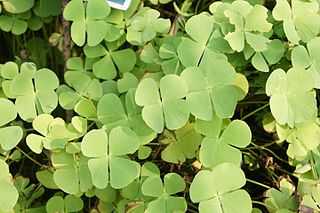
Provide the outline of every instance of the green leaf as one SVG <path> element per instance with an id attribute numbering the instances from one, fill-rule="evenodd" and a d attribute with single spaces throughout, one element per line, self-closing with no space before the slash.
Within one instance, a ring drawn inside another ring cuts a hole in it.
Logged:
<path id="1" fill-rule="evenodd" d="M 21 127 L 17 126 L 10 126 L 8 127 L 0 128 L 0 144 L 2 149 L 6 150 L 10 150 L 12 149 L 19 143 L 23 136 L 23 131 Z"/>
<path id="2" fill-rule="evenodd" d="M 0 211 L 2 212 L 6 212 L 12 210 L 18 200 L 19 194 L 17 190 L 12 183 L 10 179 L 9 167 L 4 161 L 0 159 L 0 189 L 1 187 L 0 194 Z"/>
<path id="3" fill-rule="evenodd" d="M 187 121 L 189 117 L 189 112 L 187 104 L 183 98 L 187 95 L 188 89 L 187 85 L 184 80 L 180 77 L 172 74 L 163 77 L 160 81 L 160 88 L 161 100 L 159 93 L 156 82 L 150 78 L 143 79 L 138 86 L 135 97 L 135 100 L 138 105 L 143 107 L 142 112 L 142 118 L 150 128 L 159 133 L 163 132 L 164 125 L 164 121 L 167 128 L 172 130 L 181 128 Z M 145 95 L 145 91 L 148 91 L 147 95 Z M 172 93 L 173 90 L 176 93 Z"/>
<path id="4" fill-rule="evenodd" d="M 26 0 L 22 2 L 18 0 L 7 0 L 2 2 L 3 6 L 3 7 L 7 12 L 16 14 L 18 13 L 22 13 L 27 11 L 32 8 L 34 4 L 34 0 Z"/>
<path id="5" fill-rule="evenodd" d="M 320 134 L 319 133 L 320 128 L 318 123 L 314 122 L 311 123 L 301 127 L 299 127 L 292 129 L 286 139 L 288 141 L 289 145 L 288 149 L 287 150 L 287 155 L 291 157 L 291 158 L 300 159 L 304 159 L 306 158 L 309 151 L 314 150 L 315 150 L 319 143 L 317 139 L 318 138 Z"/>
<path id="6" fill-rule="evenodd" d="M 185 182 L 178 174 L 174 173 L 169 173 L 164 176 L 164 184 L 159 176 L 151 176 L 146 179 L 143 183 L 141 188 L 142 194 L 150 196 L 158 198 L 148 203 L 147 212 L 158 212 L 159 208 L 161 207 L 163 211 L 167 213 L 171 212 L 180 211 L 185 212 L 187 209 L 185 198 L 179 197 L 169 196 L 171 195 L 184 190 L 186 186 Z"/>
<path id="7" fill-rule="evenodd" d="M 235 88 L 232 85 L 236 78 L 236 73 L 233 67 L 227 62 L 223 60 L 216 60 L 215 62 L 203 63 L 207 61 L 203 61 L 201 65 L 200 69 L 191 67 L 184 70 L 181 74 L 182 78 L 184 78 L 189 87 L 189 92 L 186 98 L 188 104 L 191 112 L 197 118 L 204 120 L 211 120 L 212 116 L 212 112 L 213 108 L 214 108 L 218 117 L 222 118 L 231 117 L 234 112 L 237 100 L 237 96 Z M 199 106 L 198 102 L 202 102 L 201 106 Z"/>
<path id="8" fill-rule="evenodd" d="M 192 124 L 188 122 L 185 126 L 180 129 L 177 130 L 174 135 L 171 135 L 168 131 L 163 134 L 167 137 L 161 142 L 168 145 L 161 153 L 161 158 L 165 161 L 173 163 L 181 163 L 186 161 L 186 158 L 191 159 L 195 157 L 196 153 L 196 151 L 201 143 L 202 139 L 201 135 L 197 133 L 194 129 Z"/>
<path id="9" fill-rule="evenodd" d="M 0 126 L 2 126 L 12 121 L 16 118 L 17 114 L 14 104 L 9 100 L 4 98 L 0 98 L 0 111 L 6 113 L 2 113 L 1 117 L 0 118 Z"/>
<path id="10" fill-rule="evenodd" d="M 63 198 L 59 196 L 54 196 L 49 199 L 46 205 L 46 210 L 48 213 L 63 212 L 77 212 L 82 210 L 84 206 L 82 199 L 73 195 L 68 195 L 64 198 Z"/>
<path id="11" fill-rule="evenodd" d="M 130 44 L 135 45 L 143 45 L 155 38 L 158 34 L 168 33 L 170 29 L 170 21 L 169 19 L 165 19 L 159 18 L 160 14 L 157 10 L 152 9 L 148 7 L 142 7 L 130 20 L 130 25 L 127 29 L 127 32 L 126 39 Z"/>
<path id="12" fill-rule="evenodd" d="M 278 212 L 277 210 L 283 209 L 287 209 L 293 211 L 291 212 L 296 212 L 298 209 L 298 205 L 293 194 L 295 192 L 295 188 L 293 184 L 286 179 L 281 179 L 280 184 L 279 190 L 272 188 L 266 191 L 266 195 L 267 199 L 266 198 L 265 202 L 268 206 L 268 210 L 274 212 Z"/>
<path id="13" fill-rule="evenodd" d="M 18 73 L 14 76 L 8 76 L 13 80 L 7 80 L 7 87 L 4 91 L 8 91 L 9 95 L 16 99 L 15 106 L 21 118 L 27 122 L 31 122 L 37 115 L 46 113 L 50 113 L 56 108 L 58 103 L 58 99 L 57 95 L 54 90 L 58 87 L 59 81 L 55 73 L 48 69 L 40 69 L 36 71 L 36 66 L 32 63 L 23 63 L 20 69 L 20 73 Z"/>
<path id="14" fill-rule="evenodd" d="M 147 126 L 143 120 L 141 114 L 141 108 L 137 106 L 134 100 L 135 90 L 131 88 L 127 93 L 125 97 L 125 101 L 124 106 L 121 100 L 116 95 L 112 94 L 107 94 L 103 96 L 100 100 L 98 104 L 97 111 L 98 118 L 101 123 L 104 124 L 104 128 L 109 132 L 114 128 L 118 126 L 125 126 L 129 127 L 138 135 L 141 145 L 145 144 L 151 141 L 157 134 Z"/>
<path id="15" fill-rule="evenodd" d="M 104 0 L 100 0 L 90 1 L 86 4 L 86 9 L 84 3 L 80 0 L 73 0 L 68 3 L 65 8 L 63 15 L 66 20 L 73 21 L 71 28 L 71 36 L 73 41 L 79 46 L 84 46 L 86 38 L 85 38 L 87 33 L 87 44 L 90 46 L 95 46 L 99 44 L 104 38 L 107 32 L 107 26 L 108 26 L 106 22 L 102 20 L 108 16 L 111 10 L 108 4 L 106 4 Z"/>
<path id="16" fill-rule="evenodd" d="M 245 191 L 240 189 L 245 183 L 245 177 L 243 171 L 238 167 L 232 164 L 228 163 L 224 163 L 217 166 L 211 171 L 204 170 L 199 172 L 195 177 L 190 187 L 190 197 L 192 201 L 196 203 L 200 202 L 199 207 L 199 212 L 208 212 L 213 210 L 219 212 L 223 211 L 227 213 L 231 213 L 235 211 L 242 213 L 251 212 L 252 207 L 251 200 L 249 194 Z M 212 187 L 207 187 L 209 185 Z"/>
<path id="17" fill-rule="evenodd" d="M 88 162 L 88 166 L 91 173 L 93 184 L 98 188 L 103 189 L 110 183 L 111 187 L 117 189 L 122 188 L 130 184 L 139 174 L 140 165 L 122 156 L 134 153 L 139 148 L 139 139 L 133 131 L 126 127 L 119 126 L 111 130 L 109 137 L 105 131 L 101 129 L 99 130 L 92 130 L 85 135 L 83 139 L 81 149 L 84 155 L 90 158 Z M 119 179 L 119 175 L 124 178 Z"/>
<path id="18" fill-rule="evenodd" d="M 241 156 L 241 152 L 235 147 L 243 148 L 247 146 L 251 141 L 251 133 L 250 129 L 246 123 L 242 121 L 238 120 L 234 120 L 226 127 L 222 134 L 219 138 L 212 138 L 206 137 L 203 141 L 200 150 L 200 161 L 205 167 L 214 168 L 220 164 L 226 162 L 231 163 L 236 165 L 240 165 L 242 159 Z"/>
<path id="19" fill-rule="evenodd" d="M 270 105 L 271 111 L 273 115 L 279 124 L 283 125 L 287 123 L 291 127 L 311 120 L 315 120 L 316 114 L 316 110 L 315 95 L 313 91 L 314 82 L 311 76 L 308 72 L 301 68 L 290 68 L 286 74 L 282 69 L 278 69 L 272 72 L 267 81 L 266 86 L 266 91 L 267 95 L 271 97 L 270 100 Z M 301 79 L 305 79 L 302 83 Z"/>
<path id="20" fill-rule="evenodd" d="M 59 188 L 56 184 L 53 179 L 53 169 L 51 170 L 43 170 L 36 172 L 36 176 L 38 180 L 41 184 L 47 188 L 52 189 L 59 189 Z"/>
<path id="21" fill-rule="evenodd" d="M 85 192 L 89 190 L 92 186 L 92 182 L 89 169 L 87 164 L 88 160 L 87 158 L 80 154 L 74 154 L 72 155 L 65 152 L 61 152 L 57 153 L 53 153 L 51 159 L 52 163 L 56 170 L 53 175 L 53 179 L 56 185 L 62 190 L 70 194 L 76 194 L 79 192 Z"/>

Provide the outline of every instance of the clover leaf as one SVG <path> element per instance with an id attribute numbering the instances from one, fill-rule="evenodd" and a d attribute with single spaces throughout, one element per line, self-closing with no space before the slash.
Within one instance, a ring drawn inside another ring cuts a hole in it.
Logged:
<path id="1" fill-rule="evenodd" d="M 312 122 L 302 126 L 291 128 L 284 126 L 276 125 L 278 136 L 280 132 L 283 136 L 283 140 L 286 140 L 289 144 L 287 151 L 287 155 L 293 159 L 302 160 L 306 159 L 308 156 L 309 152 L 316 149 L 320 143 L 318 139 L 320 135 L 320 127 L 318 122 Z"/>
<path id="2" fill-rule="evenodd" d="M 110 8 L 108 4 L 106 4 L 105 0 L 91 0 L 86 3 L 83 3 L 82 0 L 71 0 L 66 6 L 63 13 L 64 18 L 69 21 L 73 21 L 71 28 L 71 37 L 74 42 L 79 46 L 84 46 L 86 39 L 86 33 L 87 35 L 87 44 L 90 46 L 95 46 L 99 44 L 104 38 L 107 32 L 107 24 L 104 20 L 110 13 Z"/>
<path id="3" fill-rule="evenodd" d="M 243 148 L 247 146 L 251 141 L 251 132 L 249 126 L 245 122 L 238 120 L 234 120 L 225 128 L 222 134 L 219 138 L 212 138 L 208 137 L 204 138 L 200 150 L 200 161 L 204 167 L 213 168 L 218 165 L 226 162 L 231 163 L 236 165 L 240 165 L 242 158 L 241 151 L 235 147 Z"/>
<path id="4" fill-rule="evenodd" d="M 151 176 L 146 179 L 143 183 L 141 189 L 142 193 L 147 196 L 155 197 L 156 199 L 148 203 L 147 207 L 146 212 L 158 212 L 160 208 L 164 212 L 168 213 L 178 211 L 186 212 L 187 208 L 187 203 L 183 197 L 176 197 L 171 195 L 182 191 L 185 189 L 186 185 L 183 179 L 178 174 L 174 173 L 169 173 L 164 176 L 163 184 L 160 176 Z"/>
<path id="5" fill-rule="evenodd" d="M 7 12 L 16 14 L 17 13 L 22 13 L 27 11 L 32 8 L 34 4 L 34 0 L 26 0 L 22 1 L 18 0 L 6 0 L 2 2 L 3 7 Z"/>
<path id="6" fill-rule="evenodd" d="M 3 112 L 0 118 L 0 147 L 4 150 L 10 150 L 16 146 L 22 138 L 23 134 L 23 131 L 21 127 L 18 126 L 14 126 L 2 127 L 12 121 L 16 118 L 17 114 L 14 104 L 9 100 L 4 98 L 0 98 L 0 112 Z"/>
<path id="7" fill-rule="evenodd" d="M 20 176 L 16 176 L 14 179 L 14 185 L 17 189 L 19 193 L 19 198 L 17 204 L 14 208 L 15 211 L 25 212 L 40 211 L 45 211 L 45 207 L 41 206 L 33 205 L 34 201 L 44 195 L 45 190 L 44 188 L 38 185 L 30 183 L 30 179 L 25 177 Z"/>
<path id="8" fill-rule="evenodd" d="M 164 60 L 161 64 L 162 69 L 165 74 L 175 74 L 179 75 L 182 71 L 182 65 L 179 59 L 178 54 L 178 48 L 179 44 L 183 41 L 184 37 L 167 37 L 164 41 L 162 45 L 160 46 L 159 53 L 160 58 Z"/>
<path id="9" fill-rule="evenodd" d="M 134 99 L 136 93 L 135 89 L 132 89 L 127 92 L 125 96 L 125 100 L 124 105 L 119 97 L 114 94 L 110 93 L 103 96 L 98 103 L 97 109 L 97 113 L 98 119 L 104 125 L 103 127 L 109 132 L 114 128 L 118 126 L 123 126 L 131 128 L 137 135 L 139 137 L 140 145 L 143 145 L 148 143 L 155 138 L 156 134 L 153 130 L 148 127 L 143 120 L 141 114 L 141 107 L 137 106 Z"/>
<path id="10" fill-rule="evenodd" d="M 110 131 L 109 135 L 102 129 L 92 130 L 85 135 L 82 142 L 81 149 L 84 156 L 89 157 L 88 166 L 91 173 L 93 185 L 101 189 L 106 188 L 109 183 L 112 188 L 119 189 L 124 187 L 132 183 L 134 179 L 138 177 L 140 169 L 140 165 L 136 162 L 132 161 L 125 156 L 128 154 L 132 154 L 139 149 L 139 140 L 137 135 L 127 127 L 118 126 Z"/>
<path id="11" fill-rule="evenodd" d="M 124 29 L 125 25 L 124 19 L 124 15 L 123 11 L 117 10 L 111 10 L 111 12 L 108 17 L 104 19 L 107 25 L 107 32 L 105 36 L 104 40 L 108 42 L 113 42 L 119 40 L 121 40 L 121 38 L 124 34 L 125 33 Z"/>
<path id="12" fill-rule="evenodd" d="M 311 120 L 315 120 L 317 112 L 317 108 L 315 96 L 315 93 L 313 89 L 314 85 L 314 81 L 311 76 L 308 72 L 301 68 L 290 68 L 286 74 L 282 69 L 278 69 L 272 72 L 268 79 L 266 83 L 266 94 L 270 97 L 270 104 L 271 112 L 274 117 L 280 125 L 288 124 L 291 127 Z"/>
<path id="13" fill-rule="evenodd" d="M 157 176 L 157 178 L 160 174 L 160 170 L 159 169 L 154 163 L 150 162 L 146 162 L 141 166 L 140 177 L 133 182 L 129 185 L 124 188 L 123 191 L 124 197 L 130 199 L 130 200 L 145 201 L 149 201 L 153 198 L 148 196 L 143 195 L 141 191 L 141 187 L 144 181 L 149 177 L 153 176 Z"/>
<path id="14" fill-rule="evenodd" d="M 272 28 L 272 24 L 267 21 L 267 14 L 268 10 L 264 6 L 260 5 L 251 6 L 248 2 L 238 0 L 231 3 L 231 8 L 223 11 L 224 15 L 229 18 L 229 22 L 234 26 L 235 30 L 227 33 L 224 38 L 228 41 L 233 50 L 240 52 L 244 49 L 246 43 L 256 51 L 260 52 L 267 49 L 267 44 L 269 41 L 262 33 L 269 32 Z M 261 34 L 257 34 L 258 31 Z"/>
<path id="15" fill-rule="evenodd" d="M 73 212 L 77 212 L 82 210 L 84 205 L 83 200 L 79 197 L 77 197 L 73 195 L 68 195 L 64 198 L 56 195 L 56 196 L 51 197 L 48 201 L 46 205 L 46 211 L 49 213 L 54 213 L 59 212 L 64 213 Z"/>
<path id="16" fill-rule="evenodd" d="M 189 123 L 188 123 L 180 129 L 176 130 L 174 134 L 170 133 L 170 132 L 165 130 L 163 134 L 166 138 L 160 142 L 166 144 L 168 144 L 166 148 L 161 152 L 161 157 L 164 161 L 172 163 L 180 163 L 185 162 L 187 158 L 190 159 L 194 158 L 196 154 L 196 151 L 201 143 L 202 139 L 201 135 L 197 133 L 194 129 L 193 124 Z"/>
<path id="17" fill-rule="evenodd" d="M 139 82 L 138 78 L 133 74 L 129 72 L 125 72 L 120 80 L 119 78 L 117 82 L 117 86 L 119 93 L 121 93 L 127 92 L 131 89 L 136 89 L 139 83 Z"/>
<path id="18" fill-rule="evenodd" d="M 223 60 L 213 60 L 209 63 L 203 63 L 202 69 L 194 67 L 190 67 L 184 70 L 181 74 L 182 78 L 187 82 L 189 88 L 189 92 L 187 95 L 186 100 L 189 106 L 190 112 L 197 118 L 204 120 L 211 120 L 212 116 L 212 110 L 214 109 L 219 118 L 224 118 L 231 117 L 234 113 L 237 102 L 237 92 L 233 84 L 234 84 L 236 77 L 236 73 L 233 67 L 227 62 Z M 212 62 L 215 66 L 209 66 Z M 203 103 L 200 106 L 199 103 Z"/>
<path id="19" fill-rule="evenodd" d="M 320 41 L 320 37 L 315 37 L 315 38 L 307 42 L 307 49 L 303 46 L 302 45 L 296 46 L 292 49 L 291 56 L 292 63 L 293 67 L 301 67 L 307 69 L 310 73 L 315 82 L 315 83 L 314 87 L 318 89 L 320 88 L 320 58 L 318 55 L 319 50 L 320 52 L 320 47 L 319 43 Z"/>
<path id="20" fill-rule="evenodd" d="M 9 172 L 9 167 L 6 163 L 6 162 L 0 159 L 0 189 L 1 187 L 0 194 L 0 211 L 3 212 L 11 211 L 17 202 L 19 195 L 18 191 L 12 183 L 11 180 L 11 176 Z"/>
<path id="21" fill-rule="evenodd" d="M 64 151 L 57 153 L 53 153 L 51 159 L 53 167 L 56 169 L 53 174 L 54 181 L 59 188 L 67 193 L 72 194 L 76 194 L 79 192 L 85 192 L 89 190 L 92 186 L 91 175 L 88 166 L 88 159 L 80 153 L 73 154 L 69 154 Z"/>
<path id="22" fill-rule="evenodd" d="M 98 60 L 94 58 L 93 59 L 89 58 L 85 58 L 84 62 L 81 57 L 72 57 L 70 58 L 69 58 L 66 64 L 68 71 L 74 71 L 81 72 L 93 78 L 94 76 L 92 73 L 92 68 L 93 64 Z"/>
<path id="23" fill-rule="evenodd" d="M 141 9 L 129 20 L 129 25 L 127 28 L 127 32 L 126 39 L 130 44 L 135 45 L 143 45 L 155 38 L 157 35 L 157 33 L 161 34 L 168 33 L 170 29 L 170 20 L 168 19 L 159 18 L 161 13 L 157 11 L 148 7 L 145 7 Z"/>
<path id="24" fill-rule="evenodd" d="M 319 186 L 313 186 L 310 191 L 312 192 L 309 194 L 304 195 L 301 202 L 301 205 L 306 206 L 315 210 L 316 211 L 320 211 L 320 191 Z"/>
<path id="25" fill-rule="evenodd" d="M 295 196 L 294 197 L 295 188 L 293 184 L 291 183 L 286 179 L 282 179 L 279 184 L 280 185 L 279 190 L 272 188 L 266 191 L 265 196 L 267 197 L 264 202 L 266 203 L 268 208 L 269 212 L 277 212 L 282 209 L 291 210 L 290 212 L 297 212 L 298 208 L 298 207 Z"/>
<path id="26" fill-rule="evenodd" d="M 277 39 L 274 39 L 267 43 L 267 49 L 261 52 L 258 52 L 254 51 L 254 49 L 247 46 L 245 48 L 243 51 L 244 53 L 245 59 L 249 59 L 252 55 L 251 61 L 252 65 L 258 70 L 260 71 L 267 72 L 269 71 L 269 65 L 272 65 L 277 63 L 280 61 L 284 54 L 285 50 L 283 42 Z"/>
<path id="27" fill-rule="evenodd" d="M 187 33 L 191 38 L 187 38 L 182 41 L 178 47 L 178 55 L 181 62 L 185 67 L 194 66 L 198 66 L 202 60 L 211 60 L 216 59 L 227 60 L 226 56 L 218 52 L 212 47 L 212 43 L 215 43 L 214 32 L 213 34 L 214 26 L 213 17 L 204 14 L 200 14 L 192 17 L 187 21 L 185 28 Z"/>
<path id="28" fill-rule="evenodd" d="M 1 68 L 1 76 L 8 80 L 2 81 L 2 87 L 4 92 L 7 97 L 16 99 L 15 104 L 17 111 L 22 119 L 28 122 L 32 122 L 33 119 L 38 115 L 46 113 L 50 113 L 57 107 L 58 103 L 58 97 L 54 90 L 58 88 L 59 84 L 59 80 L 54 72 L 46 68 L 37 70 L 33 63 L 25 63 L 21 64 L 20 73 L 18 67 L 14 62 L 8 62 Z"/>
<path id="29" fill-rule="evenodd" d="M 73 117 L 70 124 L 66 125 L 64 120 L 60 118 L 54 118 L 50 115 L 43 114 L 35 118 L 32 124 L 34 129 L 40 133 L 41 135 L 34 134 L 32 133 L 27 136 L 26 141 L 27 144 L 32 151 L 38 154 L 40 154 L 44 148 L 51 150 L 58 149 L 64 149 L 68 142 L 73 140 L 79 138 L 85 134 L 87 130 L 87 125 L 85 119 L 80 117 Z"/>
<path id="30" fill-rule="evenodd" d="M 251 212 L 252 208 L 251 200 L 249 194 L 245 190 L 239 189 L 245 185 L 246 180 L 243 171 L 238 167 L 232 164 L 228 163 L 223 163 L 215 167 L 212 171 L 204 170 L 197 173 L 190 187 L 190 197 L 192 202 L 196 203 L 200 202 L 199 207 L 199 212 L 214 212 L 235 213 L 233 212 L 244 213 Z"/>
<path id="31" fill-rule="evenodd" d="M 15 35 L 20 35 L 27 31 L 28 25 L 27 20 L 31 18 L 31 13 L 29 10 L 28 12 L 19 14 L 5 14 L 0 16 L 0 29 L 6 32 L 10 32 Z"/>
<path id="32" fill-rule="evenodd" d="M 142 118 L 150 128 L 159 133 L 163 131 L 165 124 L 168 129 L 173 130 L 181 128 L 182 126 L 186 124 L 189 117 L 189 111 L 188 106 L 186 102 L 183 98 L 187 95 L 188 91 L 188 86 L 182 77 L 172 74 L 170 74 L 165 76 L 160 79 L 160 95 L 159 92 L 158 87 L 154 79 L 148 78 L 142 80 L 138 86 L 136 91 L 135 100 L 138 105 L 143 107 L 142 112 Z"/>
<path id="33" fill-rule="evenodd" d="M 96 78 L 92 79 L 87 75 L 81 72 L 67 71 L 65 74 L 65 80 L 68 86 L 64 85 L 60 86 L 57 92 L 59 95 L 59 102 L 61 106 L 65 109 L 69 110 L 74 109 L 79 115 L 92 119 L 96 118 L 95 106 L 93 102 L 99 100 L 103 94 L 102 87 L 100 83 Z"/>
<path id="34" fill-rule="evenodd" d="M 87 45 L 83 48 L 85 53 L 88 58 L 95 58 L 102 57 L 94 63 L 92 68 L 95 76 L 99 78 L 107 80 L 114 79 L 117 75 L 118 71 L 122 73 L 128 72 L 133 69 L 136 62 L 136 55 L 132 49 L 127 49 L 119 50 L 115 51 L 110 48 L 106 48 L 101 44 L 93 47 Z"/>
<path id="35" fill-rule="evenodd" d="M 320 15 L 318 14 L 319 6 L 318 2 L 315 0 L 306 1 L 296 0 L 291 0 L 291 8 L 289 4 L 286 0 L 276 0 L 276 4 L 272 12 L 274 19 L 278 21 L 283 21 L 283 28 L 286 36 L 289 41 L 294 44 L 298 44 L 300 40 L 307 42 L 309 41 L 318 35 L 320 31 Z"/>

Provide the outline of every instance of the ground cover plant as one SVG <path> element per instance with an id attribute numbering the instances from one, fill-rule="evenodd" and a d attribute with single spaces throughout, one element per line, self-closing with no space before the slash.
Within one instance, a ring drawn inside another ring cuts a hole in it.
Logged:
<path id="1" fill-rule="evenodd" d="M 220 1 L 164 0 L 133 0 L 126 11 L 111 8 L 105 0 L 0 0 L 0 213 L 22 212 L 35 213 L 91 212 L 168 213 L 189 212 L 262 213 L 320 212 L 320 132 L 319 107 L 320 70 L 320 21 L 319 0 L 224 0 Z"/>

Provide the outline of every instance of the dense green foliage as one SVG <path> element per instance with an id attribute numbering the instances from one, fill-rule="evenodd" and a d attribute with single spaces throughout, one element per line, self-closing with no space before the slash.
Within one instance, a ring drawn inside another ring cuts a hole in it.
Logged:
<path id="1" fill-rule="evenodd" d="M 278 0 L 274 1 L 254 0 L 191 1 L 153 0 L 144 1 L 134 0 L 127 11 L 113 9 L 103 0 L 70 0 L 63 8 L 60 0 L 0 0 L 0 27 L 1 31 L 0 76 L 0 213 L 23 212 L 35 213 L 40 212 L 111 212 L 150 213 L 211 212 L 234 213 L 267 212 L 282 213 L 320 211 L 320 124 L 319 117 L 320 61 L 320 13 L 318 0 Z M 68 29 L 65 19 L 71 23 Z M 70 39 L 66 31 L 70 30 Z"/>

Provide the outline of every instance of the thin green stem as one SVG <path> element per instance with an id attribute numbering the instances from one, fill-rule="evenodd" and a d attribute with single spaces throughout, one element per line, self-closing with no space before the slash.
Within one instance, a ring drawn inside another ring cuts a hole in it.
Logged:
<path id="1" fill-rule="evenodd" d="M 256 185 L 260 185 L 259 186 L 269 189 L 273 187 L 271 187 L 261 183 L 247 178 L 246 181 L 252 183 Z"/>
<path id="2" fill-rule="evenodd" d="M 30 160 L 41 167 L 45 168 L 46 169 L 49 167 L 47 166 L 42 164 L 33 158 L 25 152 L 20 148 L 17 146 L 15 148 L 28 158 Z"/>
<path id="3" fill-rule="evenodd" d="M 287 163 L 289 162 L 283 159 L 277 155 L 271 150 L 267 148 L 263 147 L 261 148 L 264 150 L 265 150 L 270 153 L 276 158 L 281 161 L 285 163 Z"/>
<path id="4" fill-rule="evenodd" d="M 266 104 L 261 107 L 260 107 L 257 109 L 249 113 L 243 117 L 242 116 L 241 120 L 244 120 L 262 110 L 269 106 L 269 103 Z"/>

